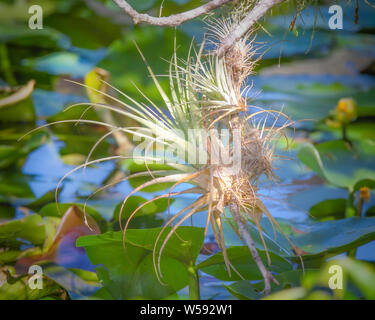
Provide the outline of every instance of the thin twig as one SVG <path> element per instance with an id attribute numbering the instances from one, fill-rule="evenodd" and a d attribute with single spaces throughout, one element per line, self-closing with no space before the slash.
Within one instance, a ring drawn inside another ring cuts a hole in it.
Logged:
<path id="1" fill-rule="evenodd" d="M 222 42 L 217 51 L 218 56 L 222 57 L 233 44 L 237 41 L 259 20 L 266 14 L 268 10 L 269 10 L 276 5 L 284 1 L 285 0 L 260 0 L 248 14 L 226 38 Z"/>
<path id="2" fill-rule="evenodd" d="M 365 3 L 373 8 L 375 8 L 375 5 L 371 3 L 367 0 L 364 0 Z"/>
<path id="3" fill-rule="evenodd" d="M 244 240 L 248 247 L 254 260 L 258 267 L 264 279 L 265 286 L 263 292 L 264 295 L 268 295 L 271 290 L 271 281 L 276 282 L 274 283 L 279 284 L 277 280 L 273 276 L 270 271 L 267 270 L 258 253 L 253 240 L 250 234 L 246 228 L 246 226 L 241 217 L 239 205 L 234 200 L 231 204 L 230 208 L 237 225 L 240 236 Z M 232 130 L 241 130 L 241 123 L 238 114 L 235 114 L 230 120 L 230 125 Z"/>
<path id="4" fill-rule="evenodd" d="M 145 13 L 139 13 L 125 0 L 113 0 L 133 21 L 136 24 L 144 22 L 153 25 L 174 27 L 207 13 L 217 8 L 222 6 L 230 1 L 236 1 L 234 0 L 212 0 L 194 9 L 165 17 L 155 17 Z M 259 0 L 248 14 L 222 42 L 217 50 L 218 57 L 222 57 L 231 46 L 237 41 L 259 20 L 273 7 L 286 0 Z M 87 1 L 95 1 L 93 0 L 84 0 Z"/>
<path id="5" fill-rule="evenodd" d="M 209 12 L 223 5 L 232 0 L 213 0 L 198 7 L 181 13 L 172 15 L 165 17 L 155 17 L 148 14 L 142 13 L 137 12 L 127 1 L 123 0 L 113 0 L 127 15 L 131 17 L 134 23 L 137 24 L 142 22 L 147 23 L 152 25 L 163 26 L 170 26 L 172 27 L 177 26 L 185 22 L 193 19 Z"/>
<path id="6" fill-rule="evenodd" d="M 271 280 L 278 284 L 278 282 L 273 276 L 270 271 L 267 270 L 265 266 L 258 253 L 253 240 L 244 223 L 241 217 L 238 205 L 234 203 L 231 207 L 231 211 L 235 219 L 240 234 L 243 239 L 247 245 L 252 255 L 254 260 L 258 267 L 264 279 L 265 286 L 263 291 L 264 295 L 268 295 L 271 290 Z"/>

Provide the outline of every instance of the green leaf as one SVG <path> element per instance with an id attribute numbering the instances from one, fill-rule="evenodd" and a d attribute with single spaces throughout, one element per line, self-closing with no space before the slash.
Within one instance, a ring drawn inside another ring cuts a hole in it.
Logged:
<path id="1" fill-rule="evenodd" d="M 22 253 L 22 251 L 18 250 L 2 250 L 4 251 L 0 251 L 0 266 L 4 265 L 8 263 L 16 261 L 18 258 Z"/>
<path id="2" fill-rule="evenodd" d="M 28 257 L 42 255 L 42 251 L 39 246 L 26 249 L 22 250 L 5 248 L 0 253 L 0 266 L 10 264 L 16 262 L 18 259 Z"/>
<path id="3" fill-rule="evenodd" d="M 43 221 L 40 215 L 32 214 L 22 219 L 10 221 L 5 223 L 0 223 L 0 243 L 2 247 L 10 247 L 19 245 L 21 243 L 19 239 L 26 240 L 30 242 L 35 245 L 40 245 L 44 243 L 45 235 L 45 231 Z"/>
<path id="4" fill-rule="evenodd" d="M 59 203 L 56 205 L 55 201 L 54 203 L 50 203 L 42 207 L 42 208 L 39 213 L 41 216 L 46 217 L 44 216 L 60 217 L 72 206 L 78 206 L 82 211 L 84 206 L 83 204 L 75 203 Z M 91 216 L 96 218 L 101 217 L 99 213 L 93 208 L 89 206 L 86 206 L 86 212 Z"/>
<path id="5" fill-rule="evenodd" d="M 268 251 L 272 252 L 280 256 L 282 256 L 289 252 L 292 252 L 287 242 L 285 243 L 283 236 L 278 233 L 276 235 L 276 240 L 274 237 L 274 233 L 272 227 L 266 219 L 263 219 L 262 222 L 265 233 L 269 234 L 271 237 L 264 237 L 264 238 Z M 227 223 L 227 221 L 223 221 L 223 229 L 225 236 L 225 243 L 229 246 L 242 246 L 243 244 L 228 222 L 230 222 L 232 225 L 236 225 L 234 219 L 230 218 Z M 264 250 L 264 246 L 260 236 L 258 230 L 254 224 L 248 222 L 247 226 L 247 230 L 250 234 L 254 241 L 254 243 L 257 249 L 262 251 Z"/>
<path id="6" fill-rule="evenodd" d="M 298 158 L 311 169 L 320 176 L 324 178 L 333 185 L 353 190 L 355 184 L 361 180 L 368 179 L 375 180 L 375 171 L 373 163 L 375 162 L 375 145 L 370 140 L 362 140 L 364 141 L 354 143 L 353 147 L 350 148 L 344 141 L 330 141 L 322 143 L 316 146 L 308 145 L 302 148 L 298 154 Z"/>
<path id="7" fill-rule="evenodd" d="M 5 202 L 10 202 L 14 201 L 14 198 L 28 198 L 26 199 L 34 198 L 34 195 L 29 186 L 28 182 L 29 182 L 27 177 L 19 173 L 12 173 L 14 172 L 4 170 L 3 172 L 0 172 L 0 201 Z"/>
<path id="8" fill-rule="evenodd" d="M 146 205 L 136 213 L 135 217 L 146 215 L 154 214 L 163 212 L 167 209 L 168 205 L 168 198 L 162 198 L 154 201 Z M 122 212 L 122 219 L 126 219 L 141 205 L 148 200 L 140 196 L 131 196 L 126 202 Z M 116 207 L 113 216 L 113 220 L 117 221 L 122 204 L 121 201 Z M 174 199 L 170 199 L 169 203 L 172 204 L 174 201 Z"/>
<path id="9" fill-rule="evenodd" d="M 82 279 L 89 282 L 98 283 L 99 280 L 96 273 L 94 272 L 81 269 L 73 268 L 69 268 L 69 270 L 78 276 Z"/>
<path id="10" fill-rule="evenodd" d="M 221 280 L 228 281 L 236 281 L 241 279 L 237 272 L 245 279 L 254 280 L 262 279 L 262 276 L 255 262 L 252 257 L 248 247 L 246 246 L 238 246 L 234 247 L 227 248 L 228 259 L 237 271 L 231 270 L 231 275 L 230 277 L 225 265 L 224 258 L 222 252 L 217 253 L 201 263 L 197 266 L 200 270 Z M 268 266 L 270 270 L 277 273 L 289 270 L 291 269 L 291 264 L 283 258 L 272 252 L 269 252 L 271 260 L 271 266 Z M 265 264 L 267 260 L 265 251 L 260 251 L 259 254 Z"/>
<path id="11" fill-rule="evenodd" d="M 43 220 L 45 227 L 45 240 L 43 246 L 43 253 L 46 253 L 50 249 L 56 235 L 56 232 L 59 225 L 61 221 L 61 219 L 56 217 L 50 217 L 48 216 L 43 218 Z"/>
<path id="12" fill-rule="evenodd" d="M 46 26 L 36 32 L 28 27 L 27 23 L 23 24 L 12 24 L 12 25 L 0 23 L 0 28 L 2 32 L 0 36 L 0 42 L 6 42 L 17 45 L 22 46 L 29 46 L 48 49 L 59 49 L 63 46 L 70 46 L 70 41 L 68 37 L 57 31 L 53 29 Z"/>
<path id="13" fill-rule="evenodd" d="M 59 203 L 56 205 L 55 201 L 46 205 L 40 209 L 40 210 L 39 214 L 43 217 L 62 217 L 62 216 L 69 208 L 73 206 L 77 206 L 79 208 L 83 211 L 84 207 L 84 205 L 79 203 Z M 107 227 L 107 222 L 97 210 L 90 206 L 86 206 L 85 210 L 87 214 L 94 218 L 97 223 L 99 225 L 101 232 L 106 231 Z"/>
<path id="14" fill-rule="evenodd" d="M 301 279 L 305 272 L 309 270 L 305 270 L 297 269 L 298 270 L 294 270 L 285 272 L 275 275 L 275 277 L 281 285 L 277 286 L 273 286 L 274 290 L 276 291 L 287 288 L 294 287 L 300 285 Z"/>
<path id="15" fill-rule="evenodd" d="M 120 39 L 112 43 L 108 49 L 108 53 L 98 66 L 110 72 L 111 76 L 111 83 L 116 87 L 120 89 L 133 98 L 139 101 L 145 101 L 133 84 L 134 82 L 138 88 L 155 103 L 163 109 L 164 104 L 162 99 L 151 78 L 148 74 L 146 67 L 133 42 L 135 40 L 155 74 L 165 74 L 168 69 L 168 63 L 164 62 L 161 58 L 168 59 L 172 56 L 174 50 L 173 46 L 175 34 L 177 39 L 178 53 L 181 58 L 185 58 L 188 51 L 191 39 L 178 29 L 174 30 L 166 28 L 154 27 L 148 28 L 137 26 L 133 29 L 127 31 L 125 39 Z M 161 77 L 159 79 L 163 88 L 166 89 L 168 85 L 168 80 Z M 160 43 L 165 44 L 160 47 Z"/>
<path id="16" fill-rule="evenodd" d="M 9 122 L 31 122 L 35 121 L 35 113 L 32 98 L 28 97 L 25 99 L 20 101 L 13 104 L 8 105 L 1 107 L 0 112 L 0 123 Z"/>
<path id="17" fill-rule="evenodd" d="M 329 199 L 318 203 L 310 208 L 309 213 L 311 216 L 315 218 L 320 220 L 327 219 L 341 219 L 345 218 L 346 202 L 348 201 L 345 199 Z"/>
<path id="18" fill-rule="evenodd" d="M 148 172 L 146 165 L 143 163 L 137 163 L 131 160 L 127 161 L 126 160 L 121 163 L 123 163 L 124 169 L 128 170 L 130 174 L 141 172 Z M 175 183 L 160 183 L 155 185 L 149 186 L 140 190 L 143 192 L 152 192 L 161 191 L 171 187 Z M 130 185 L 134 188 L 136 188 L 144 183 L 154 179 L 150 176 L 146 176 L 144 177 L 140 177 L 132 178 L 128 180 Z M 148 165 L 149 170 L 153 171 L 156 170 L 176 170 L 170 166 L 164 164 L 150 163 Z"/>
<path id="19" fill-rule="evenodd" d="M 298 153 L 298 159 L 302 162 L 312 170 L 318 175 L 323 178 L 325 178 L 325 172 L 322 161 L 320 157 L 319 153 L 316 148 L 312 145 L 310 144 L 306 144 L 306 145 L 302 147 Z"/>
<path id="20" fill-rule="evenodd" d="M 99 126 L 87 124 L 81 124 L 76 127 L 75 123 L 70 122 L 68 123 L 61 123 L 53 125 L 50 128 L 57 137 L 64 142 L 64 146 L 59 151 L 61 155 L 75 154 L 79 154 L 87 156 L 99 138 L 101 138 L 103 134 L 103 128 Z M 97 121 L 101 121 L 98 117 L 97 113 L 92 109 L 86 110 L 88 106 L 81 106 L 73 108 L 58 113 L 47 119 L 48 123 L 59 121 L 76 119 L 80 119 L 84 111 L 85 113 L 85 119 Z M 106 157 L 110 155 L 109 148 L 111 145 L 110 141 L 105 140 L 101 142 L 95 150 L 91 157 L 91 160 L 97 158 Z"/>
<path id="21" fill-rule="evenodd" d="M 92 14 L 92 11 L 89 11 L 90 15 L 89 17 L 79 17 L 70 12 L 66 14 L 54 14 L 45 19 L 45 24 L 61 32 L 65 35 L 69 36 L 73 46 L 76 46 L 80 48 L 97 49 L 107 47 L 115 40 L 121 37 L 121 28 L 112 23 L 109 19 L 100 17 Z"/>
<path id="22" fill-rule="evenodd" d="M 264 287 L 264 281 L 253 284 L 246 280 L 240 280 L 242 281 L 237 281 L 227 286 L 225 284 L 224 286 L 229 292 L 237 298 L 241 300 L 254 300 L 262 298 L 263 296 L 261 293 Z M 302 277 L 304 273 L 302 270 L 294 270 L 290 271 L 287 271 L 273 276 L 279 281 L 279 285 L 273 283 L 271 289 L 272 289 L 271 294 L 283 290 L 293 288 L 300 286 Z"/>
<path id="23" fill-rule="evenodd" d="M 292 223 L 288 221 L 280 219 L 277 220 L 294 245 L 306 252 L 302 257 L 304 262 L 315 261 L 331 257 L 358 247 L 371 241 L 375 240 L 375 218 L 369 218 L 354 217 L 345 219 L 317 222 L 312 220 L 308 220 L 300 223 Z M 273 230 L 271 225 L 268 220 L 263 219 L 262 224 L 268 235 L 273 239 Z M 283 236 L 277 231 L 277 239 L 283 239 Z M 288 243 L 283 240 L 283 246 L 288 248 Z M 291 257 L 296 262 L 300 261 L 298 257 Z"/>
<path id="24" fill-rule="evenodd" d="M 163 253 L 187 264 L 196 259 L 200 251 L 203 240 L 203 228 L 182 226 L 177 229 L 178 236 L 174 233 L 164 249 Z M 152 251 L 156 240 L 162 228 L 154 228 L 150 229 L 131 229 L 127 230 L 125 242 L 134 246 L 139 247 L 147 250 Z M 122 232 L 108 232 L 100 235 L 93 235 L 81 237 L 77 240 L 77 246 L 82 246 L 86 248 L 90 246 L 94 246 L 103 244 L 120 243 L 122 246 L 123 240 Z M 171 228 L 167 227 L 164 231 L 159 240 L 158 247 L 160 246 Z"/>
<path id="25" fill-rule="evenodd" d="M 273 74 L 267 75 L 265 74 L 254 78 L 254 82 L 260 87 L 265 94 L 260 95 L 256 101 L 257 105 L 273 106 L 277 99 L 277 107 L 283 105 L 283 111 L 292 119 L 297 122 L 299 127 L 312 128 L 321 120 L 328 116 L 335 107 L 340 99 L 344 97 L 351 97 L 357 102 L 358 108 L 358 115 L 361 117 L 375 116 L 375 92 L 373 84 L 363 85 L 366 80 L 360 77 L 347 77 L 345 78 L 340 75 L 334 76 L 328 81 L 326 75 L 283 75 Z M 296 42 L 298 51 L 301 49 L 301 36 Z M 274 53 L 278 57 L 281 51 L 275 47 Z M 310 38 L 311 34 L 306 38 Z M 283 49 L 284 55 L 285 46 Z M 276 35 L 272 32 L 274 37 Z M 305 39 L 309 42 L 311 40 Z"/>
<path id="26" fill-rule="evenodd" d="M 55 202 L 55 191 L 53 190 L 51 191 L 49 191 L 44 194 L 39 198 L 24 206 L 28 208 L 29 208 L 34 211 L 38 211 L 45 206 L 50 203 Z"/>
<path id="27" fill-rule="evenodd" d="M 241 280 L 235 282 L 230 285 L 223 285 L 232 295 L 241 300 L 255 300 L 260 299 L 262 295 L 251 285 L 249 281 L 245 280 Z"/>
<path id="28" fill-rule="evenodd" d="M 359 190 L 360 188 L 364 187 L 368 187 L 370 189 L 375 189 L 375 180 L 368 179 L 364 179 L 356 183 L 353 189 L 354 192 Z"/>
<path id="29" fill-rule="evenodd" d="M 370 140 L 375 141 L 375 124 L 371 122 L 364 122 L 360 121 L 360 122 L 349 123 L 347 126 L 347 133 L 348 137 L 351 141 Z M 342 138 L 342 127 L 337 128 L 333 128 L 324 123 L 323 123 L 316 126 L 317 131 L 310 133 L 309 137 L 315 141 L 338 140 Z M 375 111 L 375 108 L 372 109 Z"/>
<path id="30" fill-rule="evenodd" d="M 10 219 L 14 217 L 15 213 L 15 208 L 12 206 L 8 204 L 2 204 L 1 202 L 0 207 L 0 221 L 4 219 Z"/>
<path id="31" fill-rule="evenodd" d="M 47 135 L 43 132 L 37 132 L 29 137 L 29 139 L 17 143 L 13 145 L 0 145 L 0 169 L 9 167 L 9 166 L 26 157 L 29 153 L 43 144 L 46 140 Z"/>
<path id="32" fill-rule="evenodd" d="M 266 300 L 296 300 L 303 299 L 306 295 L 307 293 L 305 289 L 301 287 L 297 287 L 295 288 L 291 288 L 276 292 L 264 298 Z M 327 297 L 324 295 L 319 295 L 319 296 L 318 300 L 322 300 Z"/>
<path id="33" fill-rule="evenodd" d="M 375 206 L 370 207 L 367 211 L 366 210 L 365 216 L 370 217 L 375 217 Z"/>
<path id="34" fill-rule="evenodd" d="M 163 285 L 156 279 L 152 255 L 156 239 L 162 228 L 146 229 L 129 229 L 126 234 L 126 252 L 124 252 L 122 232 L 109 232 L 100 235 L 80 237 L 77 241 L 77 246 L 84 246 L 91 262 L 95 265 L 99 264 L 104 265 L 96 268 L 99 277 L 110 295 L 117 299 L 133 298 L 140 297 L 152 299 L 160 299 L 168 296 L 186 286 L 188 282 L 188 273 L 187 268 L 195 262 L 203 242 L 204 229 L 192 227 L 181 227 L 177 229 L 178 237 L 174 233 L 166 245 L 161 258 L 162 281 L 168 285 Z M 158 250 L 171 228 L 166 228 L 158 243 Z"/>

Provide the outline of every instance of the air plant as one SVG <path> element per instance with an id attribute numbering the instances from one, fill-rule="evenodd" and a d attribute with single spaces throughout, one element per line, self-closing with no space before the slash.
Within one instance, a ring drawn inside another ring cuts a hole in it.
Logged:
<path id="1" fill-rule="evenodd" d="M 263 203 L 258 192 L 260 180 L 265 177 L 268 182 L 276 182 L 277 178 L 274 171 L 275 148 L 281 138 L 288 139 L 283 129 L 294 125 L 292 121 L 280 111 L 258 108 L 258 111 L 250 112 L 248 94 L 252 87 L 245 81 L 254 71 L 255 64 L 254 31 L 250 31 L 244 36 L 222 57 L 215 55 L 215 49 L 247 12 L 249 6 L 246 1 L 227 17 L 212 19 L 208 22 L 207 40 L 202 43 L 197 52 L 191 44 L 187 60 L 178 59 L 175 51 L 169 65 L 169 73 L 170 95 L 166 93 L 140 50 L 140 54 L 165 104 L 163 108 L 155 104 L 139 90 L 147 103 L 138 102 L 103 80 L 105 84 L 126 99 L 127 103 L 95 88 L 87 88 L 104 96 L 119 106 L 113 106 L 104 103 L 76 104 L 69 108 L 87 104 L 89 108 L 105 109 L 137 121 L 139 126 L 123 128 L 104 122 L 81 119 L 65 120 L 64 122 L 82 122 L 106 126 L 110 130 L 93 147 L 84 163 L 65 175 L 59 182 L 58 187 L 67 176 L 73 172 L 89 165 L 108 160 L 131 158 L 145 162 L 146 170 L 128 176 L 120 181 L 141 176 L 149 176 L 150 180 L 138 186 L 124 198 L 120 210 L 119 221 L 123 234 L 124 247 L 129 223 L 141 208 L 154 200 L 192 193 L 200 195 L 196 200 L 169 218 L 163 227 L 154 245 L 153 259 L 156 276 L 162 283 L 163 277 L 160 266 L 162 254 L 166 244 L 181 224 L 199 212 L 207 212 L 205 231 L 211 226 L 218 245 L 222 251 L 227 271 L 230 276 L 232 272 L 239 274 L 228 258 L 226 250 L 223 228 L 223 223 L 227 216 L 227 208 L 236 222 L 230 224 L 238 236 L 246 243 L 263 276 L 265 285 L 264 293 L 269 294 L 271 286 L 271 281 L 278 282 L 267 269 L 259 255 L 245 224 L 250 220 L 255 224 L 263 243 L 267 255 L 268 265 L 271 263 L 261 226 L 261 220 L 264 215 L 276 226 L 289 242 L 297 255 L 299 249 L 293 245 Z M 101 141 L 118 130 L 146 140 L 146 148 L 136 156 L 114 156 L 90 161 L 91 154 Z M 122 213 L 128 199 L 134 194 L 149 186 L 167 182 L 174 183 L 169 191 L 144 203 L 131 213 L 124 227 L 122 223 Z M 173 157 L 149 155 L 150 150 L 157 142 L 173 150 Z M 148 164 L 152 162 L 166 162 L 173 170 L 151 170 Z M 202 151 L 205 161 L 186 161 L 191 155 L 195 155 Z M 173 191 L 181 183 L 188 183 L 194 186 L 179 192 Z M 226 129 L 229 134 L 228 139 L 223 142 L 217 129 Z M 161 243 L 161 237 L 171 223 L 175 223 Z M 117 181 L 97 190 L 95 194 L 114 185 Z M 204 148 L 198 150 L 197 141 L 203 141 Z M 285 119 L 281 126 L 277 125 L 280 119 Z M 183 161 L 177 162 L 176 155 Z M 214 49 L 207 52 L 209 46 Z M 273 117 L 272 125 L 268 124 Z"/>

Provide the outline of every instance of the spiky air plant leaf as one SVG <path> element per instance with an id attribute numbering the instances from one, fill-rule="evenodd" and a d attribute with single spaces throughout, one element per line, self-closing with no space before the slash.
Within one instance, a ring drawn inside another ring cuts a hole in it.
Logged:
<path id="1" fill-rule="evenodd" d="M 215 238 L 223 254 L 228 273 L 238 272 L 228 259 L 224 238 L 223 223 L 227 218 L 225 208 L 229 209 L 235 219 L 235 224 L 229 221 L 235 232 L 248 246 L 265 280 L 265 294 L 269 293 L 272 281 L 277 282 L 264 265 L 245 226 L 249 219 L 257 227 L 267 253 L 268 263 L 271 264 L 260 223 L 263 215 L 288 238 L 267 209 L 258 193 L 260 180 L 264 177 L 270 182 L 277 182 L 273 165 L 275 148 L 279 140 L 287 137 L 283 130 L 287 127 L 293 126 L 293 122 L 280 111 L 259 109 L 250 114 L 248 93 L 251 88 L 246 82 L 249 75 L 253 73 L 256 62 L 253 31 L 250 31 L 241 39 L 221 58 L 206 51 L 206 44 L 217 46 L 251 8 L 253 1 L 242 1 L 229 17 L 213 20 L 208 23 L 207 42 L 203 42 L 197 53 L 192 44 L 186 60 L 178 59 L 175 51 L 169 65 L 169 82 L 170 92 L 166 94 L 140 50 L 140 54 L 164 102 L 164 106 L 157 106 L 137 88 L 139 92 L 145 99 L 145 103 L 137 101 L 104 81 L 105 85 L 110 87 L 123 97 L 126 102 L 84 84 L 87 89 L 105 96 L 107 101 L 112 100 L 117 106 L 103 103 L 85 103 L 90 108 L 109 110 L 119 116 L 127 117 L 137 122 L 140 126 L 128 127 L 119 127 L 108 123 L 83 119 L 66 120 L 63 122 L 77 122 L 107 126 L 108 131 L 93 147 L 85 163 L 69 172 L 60 180 L 57 189 L 66 177 L 73 172 L 92 164 L 104 161 L 130 158 L 130 156 L 114 156 L 101 159 L 89 160 L 94 150 L 104 139 L 118 131 L 127 133 L 145 140 L 146 146 L 141 152 L 133 154 L 132 158 L 145 163 L 147 171 L 135 173 L 98 189 L 94 194 L 132 177 L 149 176 L 150 180 L 138 186 L 123 199 L 119 215 L 119 222 L 123 232 L 125 247 L 126 231 L 131 220 L 144 205 L 161 198 L 168 198 L 186 193 L 192 193 L 200 195 L 196 200 L 169 218 L 162 229 L 154 245 L 153 260 L 156 275 L 161 283 L 163 278 L 160 266 L 163 250 L 166 244 L 173 234 L 178 234 L 178 227 L 198 212 L 207 212 L 205 231 L 211 225 Z M 173 185 L 167 192 L 144 203 L 131 214 L 123 227 L 122 223 L 122 213 L 128 199 L 134 194 L 149 186 L 172 181 Z M 151 161 L 168 164 L 172 170 L 151 170 L 148 165 Z M 160 156 L 151 152 L 157 144 L 172 151 Z M 174 188 L 183 183 L 189 183 L 194 187 L 175 193 Z M 161 243 L 163 233 L 173 222 L 174 225 Z M 298 255 L 298 249 L 291 243 L 293 247 Z M 75 104 L 71 108 L 84 104 Z"/>
<path id="2" fill-rule="evenodd" d="M 275 110 L 260 110 L 249 115 L 247 94 L 251 87 L 245 81 L 252 73 L 257 60 L 253 58 L 256 51 L 253 46 L 255 39 L 251 30 L 247 34 L 228 50 L 222 59 L 214 54 L 203 58 L 201 54 L 197 55 L 196 63 L 190 63 L 184 71 L 190 75 L 192 90 L 200 96 L 204 121 L 209 129 L 219 126 L 225 127 L 231 131 L 231 143 L 225 147 L 215 136 L 211 136 L 208 140 L 210 148 L 210 165 L 200 177 L 204 182 L 202 186 L 206 185 L 206 191 L 209 195 L 208 212 L 208 218 L 211 222 L 216 239 L 222 251 L 229 275 L 232 267 L 227 257 L 222 228 L 222 220 L 224 216 L 224 208 L 229 207 L 237 223 L 236 232 L 248 245 L 265 279 L 265 293 L 269 292 L 271 280 L 276 281 L 264 266 L 257 253 L 250 235 L 244 227 L 244 223 L 250 218 L 257 227 L 267 254 L 268 264 L 271 263 L 260 224 L 263 214 L 270 220 L 272 225 L 277 227 L 290 243 L 296 254 L 299 254 L 298 248 L 293 245 L 262 202 L 257 192 L 259 179 L 264 176 L 270 181 L 276 182 L 277 178 L 273 171 L 274 150 L 277 143 L 284 135 L 283 128 L 293 126 L 293 122 L 284 114 Z M 252 7 L 252 1 L 243 1 L 230 16 L 209 21 L 208 43 L 216 49 Z M 237 160 L 236 168 L 226 166 L 227 162 L 219 161 L 219 165 L 214 161 L 223 150 Z M 267 126 L 268 117 L 275 118 L 272 126 Z M 281 117 L 285 120 L 282 126 L 275 126 Z M 261 121 L 258 116 L 262 114 L 266 116 Z"/>

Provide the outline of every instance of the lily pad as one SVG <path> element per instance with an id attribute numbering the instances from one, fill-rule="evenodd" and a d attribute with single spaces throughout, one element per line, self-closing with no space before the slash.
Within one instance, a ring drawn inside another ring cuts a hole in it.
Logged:
<path id="1" fill-rule="evenodd" d="M 203 228 L 181 227 L 177 229 L 178 237 L 174 234 L 168 241 L 161 258 L 162 281 L 167 285 L 162 285 L 158 280 L 155 274 L 152 253 L 156 239 L 161 230 L 160 228 L 150 229 L 129 229 L 126 234 L 125 242 L 126 246 L 124 251 L 122 232 L 108 232 L 101 235 L 81 237 L 77 242 L 77 246 L 84 246 L 92 264 L 102 264 L 96 268 L 99 278 L 103 281 L 103 285 L 114 298 L 119 299 L 141 297 L 158 299 L 166 297 L 186 286 L 188 282 L 188 273 L 187 268 L 195 262 L 203 242 Z M 159 240 L 160 246 L 167 233 L 172 228 L 167 228 Z"/>
<path id="2" fill-rule="evenodd" d="M 244 280 L 240 280 L 242 281 L 237 281 L 229 285 L 223 285 L 230 293 L 236 297 L 241 300 L 253 300 L 262 298 L 261 291 L 264 285 L 263 282 L 254 283 L 250 283 L 250 281 Z M 272 293 L 285 289 L 299 286 L 303 274 L 303 270 L 294 270 L 283 272 L 274 276 L 279 283 L 279 285 L 273 284 L 272 287 Z"/>
<path id="3" fill-rule="evenodd" d="M 359 122 L 351 123 L 347 125 L 347 133 L 348 139 L 353 140 L 370 140 L 375 141 L 375 124 L 372 122 L 363 122 Z M 315 128 L 320 131 L 312 132 L 309 137 L 318 142 L 322 141 L 342 139 L 342 132 L 341 128 L 333 128 L 328 126 L 324 124 L 320 124 Z"/>
<path id="4" fill-rule="evenodd" d="M 154 214 L 163 212 L 167 209 L 168 205 L 168 198 L 162 198 L 154 201 L 146 205 L 141 209 L 137 212 L 136 217 L 144 215 Z M 122 218 L 125 219 L 129 217 L 137 208 L 148 200 L 140 196 L 132 196 L 126 202 L 122 212 Z M 117 221 L 118 217 L 122 204 L 122 202 L 116 206 L 113 217 L 114 220 Z M 170 199 L 169 203 L 172 204 L 174 201 L 174 199 Z"/>
<path id="5" fill-rule="evenodd" d="M 226 268 L 222 251 L 210 257 L 206 260 L 200 263 L 197 267 L 202 271 L 224 281 L 236 281 L 241 280 L 240 274 L 244 279 L 255 280 L 259 280 L 263 278 L 247 246 L 238 246 L 234 247 L 231 247 L 227 249 L 228 258 L 230 262 L 236 270 L 231 270 L 231 277 Z M 291 269 L 291 264 L 283 258 L 272 252 L 269 252 L 271 260 L 271 264 L 268 268 L 273 272 L 283 272 Z M 262 260 L 266 263 L 267 260 L 265 251 L 260 251 L 259 253 Z"/>
<path id="6" fill-rule="evenodd" d="M 279 223 L 293 244 L 299 248 L 305 253 L 302 256 L 304 262 L 328 258 L 342 253 L 358 247 L 371 241 L 375 240 L 375 218 L 369 217 L 363 218 L 357 217 L 343 219 L 318 222 L 311 220 L 299 223 L 290 223 L 290 221 L 278 219 Z M 268 235 L 273 239 L 273 230 L 269 220 L 263 219 L 262 224 Z M 281 234 L 277 232 L 278 243 L 285 248 L 291 247 L 284 239 Z M 299 257 L 291 257 L 292 260 L 298 262 Z"/>
<path id="7" fill-rule="evenodd" d="M 357 182 L 364 179 L 375 179 L 375 147 L 374 143 L 368 140 L 355 143 L 351 149 L 344 141 L 329 141 L 315 146 L 309 145 L 302 147 L 298 154 L 298 158 L 306 165 L 320 176 L 324 178 L 333 185 L 346 188 L 352 190 Z"/>
<path id="8" fill-rule="evenodd" d="M 251 284 L 249 281 L 245 280 L 241 280 L 235 282 L 230 285 L 224 285 L 225 288 L 234 296 L 238 299 L 243 300 L 255 300 L 261 298 L 262 296 Z"/>
<path id="9" fill-rule="evenodd" d="M 325 219 L 340 219 L 345 218 L 346 205 L 347 201 L 346 199 L 330 199 L 320 202 L 312 207 L 311 207 L 309 212 L 311 216 L 315 218 L 320 220 Z"/>
<path id="10" fill-rule="evenodd" d="M 279 110 L 280 109 L 294 121 L 296 126 L 302 128 L 312 128 L 316 125 L 316 121 L 326 118 L 335 107 L 340 99 L 344 97 L 352 97 L 356 102 L 358 106 L 358 115 L 361 117 L 371 116 L 375 115 L 375 93 L 374 89 L 375 83 L 373 78 L 367 75 L 349 76 L 345 77 L 337 75 L 262 75 L 255 76 L 250 79 L 254 83 L 254 87 L 249 95 L 254 98 L 257 106 Z"/>
<path id="11" fill-rule="evenodd" d="M 57 206 L 54 200 L 53 202 L 46 205 L 41 208 L 39 214 L 43 217 L 62 217 L 65 212 L 72 206 L 79 208 L 79 211 L 81 211 L 80 216 L 83 213 L 84 205 L 79 203 L 58 203 Z M 96 222 L 99 226 L 102 231 L 106 231 L 106 222 L 99 212 L 94 208 L 90 206 L 85 206 L 85 212 L 93 218 L 94 218 Z"/>

